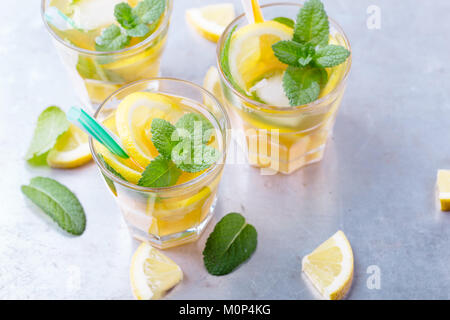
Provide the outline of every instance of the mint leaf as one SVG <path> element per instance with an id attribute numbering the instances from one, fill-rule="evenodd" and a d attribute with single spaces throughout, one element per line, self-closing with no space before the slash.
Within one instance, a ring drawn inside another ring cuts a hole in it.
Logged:
<path id="1" fill-rule="evenodd" d="M 116 25 L 113 24 L 108 27 L 102 30 L 101 35 L 95 39 L 95 46 L 97 51 L 116 51 L 124 48 L 130 43 L 130 38 L 123 29 Z"/>
<path id="2" fill-rule="evenodd" d="M 305 2 L 298 15 L 296 23 L 294 27 L 294 41 L 302 43 L 309 43 L 314 46 L 319 45 L 327 45 L 329 40 L 329 21 L 323 5 L 320 0 L 309 0 Z"/>
<path id="3" fill-rule="evenodd" d="M 303 105 L 316 100 L 320 93 L 320 89 L 327 80 L 327 74 L 324 69 L 308 67 L 300 68 L 289 66 L 286 71 L 283 77 L 283 85 L 284 91 L 289 100 L 291 105 L 294 106 Z"/>
<path id="4" fill-rule="evenodd" d="M 294 28 L 295 23 L 292 19 L 285 17 L 277 17 L 271 20 L 278 22 L 287 26 L 291 28 Z"/>
<path id="5" fill-rule="evenodd" d="M 177 168 L 173 162 L 167 159 L 163 155 L 159 155 L 151 161 L 142 174 L 142 176 L 138 182 L 138 186 L 149 187 L 166 187 L 170 186 L 175 185 L 178 179 L 181 174 L 181 170 Z"/>
<path id="6" fill-rule="evenodd" d="M 66 187 L 53 179 L 42 177 L 36 177 L 31 180 L 29 185 L 25 185 L 21 186 L 21 190 L 29 199 L 39 207 L 58 224 L 61 228 L 70 233 L 76 235 L 80 235 L 84 232 L 86 224 L 86 219 L 84 211 L 77 197 Z"/>
<path id="7" fill-rule="evenodd" d="M 155 147 L 161 155 L 162 154 L 165 158 L 170 159 L 171 157 L 172 150 L 179 141 L 173 141 L 173 134 L 176 129 L 171 123 L 162 119 L 156 118 L 152 120 L 151 127 L 152 138 L 151 139 Z"/>
<path id="8" fill-rule="evenodd" d="M 333 67 L 345 62 L 348 57 L 350 53 L 347 49 L 341 46 L 335 45 L 326 45 L 326 46 L 318 48 L 315 54 L 314 59 L 317 65 L 325 68 L 329 67 Z"/>
<path id="9" fill-rule="evenodd" d="M 44 157 L 46 153 L 50 151 L 54 146 L 59 136 L 68 130 L 70 124 L 66 117 L 65 113 L 58 106 L 50 106 L 43 111 L 39 116 L 32 140 L 25 157 L 30 163 L 42 163 L 37 159 Z"/>
<path id="10" fill-rule="evenodd" d="M 137 6 L 132 10 L 135 15 L 139 17 L 140 21 L 143 23 L 151 24 L 157 21 L 163 13 L 165 9 L 165 0 L 144 0 L 139 2 Z"/>
<path id="11" fill-rule="evenodd" d="M 123 28 L 128 29 L 132 29 L 136 27 L 139 23 L 139 17 L 134 14 L 132 10 L 132 7 L 127 3 L 123 2 L 118 4 L 117 4 L 114 9 L 114 15 L 117 21 Z"/>
<path id="12" fill-rule="evenodd" d="M 199 114 L 195 113 L 187 113 L 182 116 L 175 124 L 176 128 L 183 129 L 187 130 L 193 137 L 201 137 L 202 143 L 207 143 L 210 139 L 211 135 L 213 131 L 213 127 L 211 123 L 203 116 Z"/>
<path id="13" fill-rule="evenodd" d="M 199 172 L 205 170 L 208 168 L 219 159 L 220 154 L 218 150 L 212 147 L 201 144 L 197 144 L 191 143 L 190 139 L 187 139 L 178 144 L 172 151 L 172 159 L 176 166 L 182 170 L 186 172 L 192 172 L 190 173 Z"/>
<path id="14" fill-rule="evenodd" d="M 248 259 L 255 252 L 257 245 L 257 233 L 255 228 L 251 225 L 247 224 L 244 217 L 238 213 L 229 213 L 220 220 L 216 225 L 213 231 L 208 237 L 203 254 L 204 265 L 210 274 L 219 276 L 227 274 L 231 272 Z"/>
<path id="15" fill-rule="evenodd" d="M 127 34 L 132 37 L 143 37 L 147 35 L 150 31 L 150 28 L 145 24 L 140 24 L 135 27 L 131 29 L 127 29 Z"/>
<path id="16" fill-rule="evenodd" d="M 315 53 L 315 49 L 311 45 L 307 44 L 303 44 L 292 41 L 280 41 L 271 46 L 278 60 L 286 64 L 293 66 L 299 67 L 306 66 L 313 58 Z"/>
<path id="17" fill-rule="evenodd" d="M 123 83 L 124 79 L 118 74 L 114 72 L 103 67 L 92 58 L 84 56 L 79 55 L 77 64 L 76 68 L 81 77 L 85 79 L 90 79 L 97 80 L 106 81 L 110 82 Z"/>

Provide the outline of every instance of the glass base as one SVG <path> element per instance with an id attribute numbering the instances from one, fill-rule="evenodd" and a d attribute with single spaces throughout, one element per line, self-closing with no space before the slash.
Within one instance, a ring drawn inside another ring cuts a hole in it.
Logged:
<path id="1" fill-rule="evenodd" d="M 194 227 L 188 229 L 184 231 L 176 233 L 163 236 L 159 236 L 145 232 L 129 224 L 128 225 L 129 230 L 131 235 L 136 239 L 140 241 L 144 241 L 149 243 L 153 246 L 159 249 L 166 249 L 196 241 L 199 238 L 211 219 L 213 215 L 217 200 L 217 195 L 214 199 L 209 211 L 204 220 L 199 224 Z"/>

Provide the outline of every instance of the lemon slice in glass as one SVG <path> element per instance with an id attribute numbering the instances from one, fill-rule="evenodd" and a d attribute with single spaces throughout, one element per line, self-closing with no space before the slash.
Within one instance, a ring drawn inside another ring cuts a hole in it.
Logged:
<path id="1" fill-rule="evenodd" d="M 141 300 L 160 299 L 168 290 L 172 288 L 182 280 L 183 276 L 181 268 L 169 258 L 159 251 L 147 243 L 143 242 L 137 249 L 133 256 L 130 269 L 130 277 L 133 294 L 137 299 Z"/>
<path id="2" fill-rule="evenodd" d="M 186 21 L 205 38 L 214 42 L 217 42 L 226 27 L 235 17 L 235 10 L 233 4 L 229 3 L 224 3 L 220 4 L 210 5 L 200 8 L 193 8 L 186 11 Z"/>
<path id="3" fill-rule="evenodd" d="M 284 71 L 287 66 L 278 60 L 275 56 L 272 47 L 273 44 L 281 40 L 288 40 L 292 39 L 293 29 L 285 25 L 275 21 L 265 21 L 261 23 L 247 25 L 237 30 L 232 36 L 228 56 L 231 75 L 234 79 L 239 87 L 247 90 L 251 87 L 259 80 L 269 74 Z"/>
<path id="4" fill-rule="evenodd" d="M 58 168 L 74 168 L 82 165 L 88 162 L 92 159 L 88 142 L 88 136 L 80 129 L 74 125 L 70 125 L 68 131 L 58 138 L 57 142 L 54 147 L 49 153 L 47 157 L 47 162 L 51 167 Z"/>
<path id="5" fill-rule="evenodd" d="M 326 298 L 332 300 L 337 300 L 342 299 L 351 287 L 353 276 L 353 269 L 354 262 L 352 249 L 343 231 L 339 231 L 330 238 L 319 246 L 310 254 L 304 257 L 302 261 L 302 270 L 320 293 Z"/>
<path id="6" fill-rule="evenodd" d="M 167 119 L 174 110 L 180 109 L 170 98 L 161 94 L 146 92 L 135 92 L 125 97 L 119 105 L 116 111 L 116 128 L 120 139 L 127 152 L 141 167 L 145 168 L 158 153 L 151 140 L 151 123 L 154 118 L 158 118 Z"/>
<path id="7" fill-rule="evenodd" d="M 442 211 L 450 211 L 450 170 L 440 170 L 438 171 L 437 182 L 438 194 L 440 205 Z"/>

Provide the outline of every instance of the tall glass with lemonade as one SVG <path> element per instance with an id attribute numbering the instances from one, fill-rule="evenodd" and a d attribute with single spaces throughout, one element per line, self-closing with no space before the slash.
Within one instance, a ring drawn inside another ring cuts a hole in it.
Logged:
<path id="1" fill-rule="evenodd" d="M 109 188 L 113 194 L 134 237 L 146 241 L 159 248 L 168 248 L 196 240 L 212 216 L 217 198 L 216 194 L 224 166 L 227 148 L 227 131 L 230 125 L 227 115 L 217 100 L 208 92 L 199 86 L 182 80 L 157 78 L 135 82 L 119 90 L 103 102 L 95 114 L 95 118 L 116 137 L 130 158 L 121 158 L 113 154 L 101 144 L 91 139 L 90 144 L 92 154 Z"/>
<path id="2" fill-rule="evenodd" d="M 233 127 L 244 131 L 249 161 L 251 165 L 264 168 L 268 167 L 278 172 L 288 174 L 308 164 L 320 161 L 323 156 L 326 143 L 332 131 L 338 109 L 344 92 L 351 63 L 350 48 L 349 42 L 341 28 L 332 20 L 327 17 L 322 4 L 317 0 L 311 0 L 306 2 L 304 7 L 296 3 L 281 3 L 264 5 L 260 8 L 265 21 L 249 24 L 244 15 L 238 16 L 226 29 L 217 45 L 217 59 L 225 103 L 230 111 Z M 303 30 L 307 26 L 312 26 L 311 30 Z M 310 37 L 311 31 L 316 38 Z"/>
<path id="3" fill-rule="evenodd" d="M 161 56 L 166 42 L 173 0 L 42 0 L 42 17 L 60 56 L 69 74 L 78 96 L 83 104 L 96 107 L 111 94 L 125 84 L 141 79 L 158 76 Z"/>

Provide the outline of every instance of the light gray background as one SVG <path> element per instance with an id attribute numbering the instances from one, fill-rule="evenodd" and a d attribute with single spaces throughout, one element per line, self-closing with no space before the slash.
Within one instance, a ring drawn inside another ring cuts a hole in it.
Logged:
<path id="1" fill-rule="evenodd" d="M 203 267 L 201 254 L 206 236 L 197 243 L 166 251 L 184 270 L 185 280 L 166 297 L 172 299 L 310 299 L 318 296 L 301 275 L 301 258 L 339 229 L 345 232 L 353 247 L 355 258 L 355 277 L 349 299 L 449 298 L 450 278 L 450 216 L 436 209 L 434 187 L 437 168 L 450 168 L 450 89 L 449 0 L 376 1 L 326 0 L 328 14 L 341 24 L 351 41 L 353 52 L 353 66 L 333 137 L 327 148 L 324 161 L 287 176 L 261 176 L 258 170 L 244 165 L 228 165 L 221 186 L 216 219 L 231 211 L 242 212 L 258 231 L 258 250 L 248 262 L 230 275 L 219 277 L 210 276 Z M 65 110 L 78 103 L 66 74 L 40 18 L 39 1 L 9 1 L 7 10 L 0 10 L 0 168 L 0 298 L 132 299 L 128 274 L 130 259 L 138 243 L 130 237 L 120 213 L 93 163 L 82 168 L 69 171 L 29 167 L 23 159 L 39 113 L 49 105 L 59 105 Z M 187 27 L 184 17 L 185 9 L 220 1 L 206 0 L 175 0 L 172 26 L 162 65 L 162 74 L 201 83 L 206 70 L 215 63 L 215 45 L 201 38 Z M 81 237 L 72 237 L 63 233 L 20 193 L 20 186 L 38 175 L 52 177 L 65 184 L 77 194 L 87 213 L 87 229 Z M 366 25 L 367 7 L 376 4 L 381 8 L 381 30 L 369 30 Z M 370 290 L 367 286 L 367 267 L 377 265 L 381 271 L 381 290 Z M 235 1 L 237 11 L 242 11 L 239 1 Z"/>

